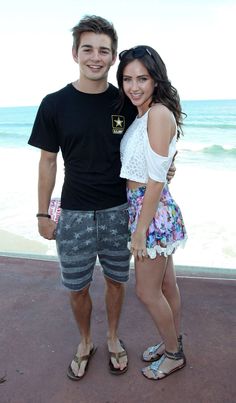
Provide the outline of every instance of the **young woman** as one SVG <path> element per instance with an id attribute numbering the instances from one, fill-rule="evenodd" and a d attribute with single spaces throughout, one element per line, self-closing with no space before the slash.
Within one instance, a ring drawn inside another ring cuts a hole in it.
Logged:
<path id="1" fill-rule="evenodd" d="M 157 52 L 149 46 L 138 46 L 120 53 L 120 62 L 117 73 L 117 79 L 122 101 L 128 97 L 137 108 L 138 115 L 125 134 L 121 142 L 121 159 L 122 165 L 120 177 L 127 179 L 127 191 L 129 207 L 129 225 L 131 236 L 129 247 L 135 259 L 136 291 L 138 296 L 147 308 L 163 340 L 160 344 L 148 348 L 143 354 L 143 361 L 153 361 L 150 365 L 142 369 L 143 375 L 150 379 L 159 380 L 184 367 L 186 363 L 179 331 L 180 298 L 173 266 L 172 255 L 178 246 L 186 242 L 186 233 L 180 209 L 170 194 L 166 180 L 166 175 L 176 151 L 176 144 L 181 132 L 182 115 L 179 97 L 176 90 L 169 81 L 165 65 Z"/>

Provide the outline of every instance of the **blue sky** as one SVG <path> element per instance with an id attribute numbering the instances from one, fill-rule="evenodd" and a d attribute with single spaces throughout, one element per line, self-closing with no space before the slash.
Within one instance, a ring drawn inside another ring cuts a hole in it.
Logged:
<path id="1" fill-rule="evenodd" d="M 165 61 L 170 79 L 179 92 L 182 99 L 236 99 L 236 63 L 235 46 L 236 30 L 235 26 L 236 0 L 119 0 L 115 1 L 107 0 L 8 0 L 1 3 L 0 24 L 1 71 L 0 78 L 0 106 L 38 105 L 43 96 L 60 88 L 78 78 L 78 67 L 74 62 L 71 55 L 72 38 L 70 30 L 84 14 L 95 14 L 100 15 L 113 22 L 119 37 L 119 51 L 140 44 L 146 44 L 154 47 Z M 109 81 L 116 85 L 115 75 L 117 64 L 110 70 Z"/>

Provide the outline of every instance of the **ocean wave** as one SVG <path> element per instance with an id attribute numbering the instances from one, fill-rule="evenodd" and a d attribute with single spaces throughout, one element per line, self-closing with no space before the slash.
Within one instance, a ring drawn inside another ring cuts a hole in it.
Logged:
<path id="1" fill-rule="evenodd" d="M 196 128 L 217 129 L 236 130 L 236 124 L 218 123 L 213 122 L 211 123 L 202 123 L 198 122 L 194 123 L 195 122 L 191 123 L 184 123 L 184 127 L 188 128 Z"/>
<path id="2" fill-rule="evenodd" d="M 219 155 L 232 156 L 236 156 L 236 148 L 234 147 L 216 145 L 215 144 L 210 146 L 199 148 L 198 150 L 196 147 L 190 148 L 182 148 L 182 151 L 185 152 L 204 153 L 204 154 Z"/>
<path id="3" fill-rule="evenodd" d="M 6 132 L 7 131 L 1 131 L 1 128 L 0 130 L 0 139 L 7 140 L 12 140 L 12 139 L 16 141 L 21 140 L 23 138 L 28 138 L 29 136 L 30 130 L 27 132 L 29 133 L 19 130 Z"/>
<path id="4" fill-rule="evenodd" d="M 0 122 L 0 128 L 2 127 L 6 128 L 4 127 L 16 127 L 14 128 L 21 127 L 32 127 L 32 122 L 26 122 L 22 123 L 16 122 L 8 123 L 10 122 Z"/>
<path id="5" fill-rule="evenodd" d="M 236 155 L 236 148 L 226 148 L 222 146 L 218 145 L 213 145 L 209 147 L 205 147 L 202 151 L 203 153 L 212 154 L 220 154 L 233 155 L 231 156 Z"/>

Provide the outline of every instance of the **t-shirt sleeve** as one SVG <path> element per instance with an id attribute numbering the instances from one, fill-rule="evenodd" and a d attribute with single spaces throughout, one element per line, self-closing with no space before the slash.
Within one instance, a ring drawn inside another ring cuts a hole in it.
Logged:
<path id="1" fill-rule="evenodd" d="M 46 96 L 42 101 L 37 112 L 35 120 L 33 126 L 30 138 L 29 139 L 28 144 L 46 151 L 57 153 L 59 150 L 59 136 L 57 127 L 56 123 L 56 119 L 55 108 L 53 103 L 49 96 Z"/>

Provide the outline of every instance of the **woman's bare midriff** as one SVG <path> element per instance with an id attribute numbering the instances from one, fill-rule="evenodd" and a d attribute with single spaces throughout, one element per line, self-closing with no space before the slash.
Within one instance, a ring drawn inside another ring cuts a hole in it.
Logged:
<path id="1" fill-rule="evenodd" d="M 130 180 L 127 180 L 127 185 L 128 189 L 133 190 L 134 190 L 140 187 L 145 186 L 147 185 L 145 183 L 141 183 Z"/>

